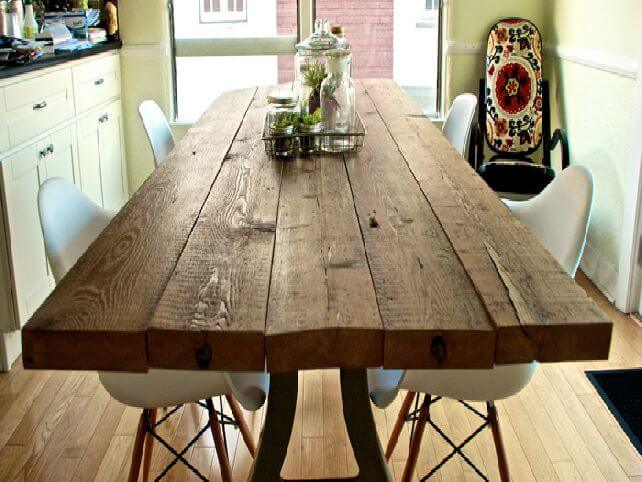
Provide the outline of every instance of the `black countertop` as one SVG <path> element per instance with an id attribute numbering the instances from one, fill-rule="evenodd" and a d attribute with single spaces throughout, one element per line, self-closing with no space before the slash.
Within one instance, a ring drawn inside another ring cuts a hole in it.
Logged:
<path id="1" fill-rule="evenodd" d="M 0 67 L 0 79 L 3 79 L 64 63 L 69 61 L 87 57 L 108 51 L 120 49 L 122 46 L 122 41 L 113 41 L 97 44 L 91 48 L 70 52 L 46 54 L 33 61 L 23 65 L 11 67 Z"/>

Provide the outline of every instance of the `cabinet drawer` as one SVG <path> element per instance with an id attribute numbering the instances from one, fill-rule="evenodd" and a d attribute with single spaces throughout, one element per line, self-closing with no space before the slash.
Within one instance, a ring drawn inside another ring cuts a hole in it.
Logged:
<path id="1" fill-rule="evenodd" d="M 6 129 L 11 147 L 26 141 L 59 124 L 66 121 L 74 116 L 72 82 L 70 69 L 64 69 L 10 85 L 4 88 L 4 97 L 6 113 Z"/>
<path id="2" fill-rule="evenodd" d="M 106 101 L 119 96 L 120 92 L 120 65 L 118 56 L 110 56 L 89 62 L 72 68 L 75 94 L 76 110 L 79 113 L 84 112 Z"/>

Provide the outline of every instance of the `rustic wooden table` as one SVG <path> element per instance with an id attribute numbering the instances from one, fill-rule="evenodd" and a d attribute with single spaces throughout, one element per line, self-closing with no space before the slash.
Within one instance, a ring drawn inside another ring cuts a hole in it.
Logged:
<path id="1" fill-rule="evenodd" d="M 145 371 L 148 367 L 215 370 L 263 370 L 266 362 L 272 377 L 266 424 L 253 473 L 252 480 L 277 480 L 289 438 L 297 398 L 297 370 L 341 367 L 344 414 L 360 471 L 360 480 L 389 480 L 370 411 L 365 368 L 477 368 L 535 360 L 546 362 L 607 358 L 612 324 L 424 116 L 410 98 L 392 81 L 376 80 L 357 82 L 357 108 L 368 132 L 363 150 L 358 154 L 279 161 L 267 158 L 260 140 L 268 88 L 234 91 L 220 97 L 178 144 L 169 158 L 148 179 L 64 279 L 23 330 L 24 367 L 38 369 Z"/>

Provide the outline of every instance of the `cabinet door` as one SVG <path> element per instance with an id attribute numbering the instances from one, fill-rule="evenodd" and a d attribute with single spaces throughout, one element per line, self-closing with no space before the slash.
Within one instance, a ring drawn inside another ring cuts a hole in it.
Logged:
<path id="1" fill-rule="evenodd" d="M 3 161 L 2 166 L 4 201 L 4 214 L 8 229 L 9 247 L 12 273 L 15 287 L 15 297 L 20 323 L 24 324 L 43 301 L 52 289 L 53 283 L 48 267 L 39 218 L 37 199 L 40 183 L 44 178 L 43 174 L 44 168 L 43 164 L 50 141 L 46 140 L 37 144 L 32 145 Z"/>
<path id="2" fill-rule="evenodd" d="M 79 173 L 78 180 L 81 190 L 94 202 L 99 205 L 103 206 L 100 165 L 99 122 L 97 115 L 91 115 L 77 123 L 78 137 L 78 156 Z"/>
<path id="3" fill-rule="evenodd" d="M 77 158 L 75 136 L 75 126 L 70 126 L 54 133 L 49 137 L 50 142 L 47 147 L 47 154 L 43 160 L 45 170 L 44 175 L 47 178 L 58 177 L 66 179 L 72 183 L 79 184 L 77 178 Z"/>
<path id="4" fill-rule="evenodd" d="M 123 206 L 127 199 L 125 184 L 122 120 L 120 102 L 114 102 L 101 114 L 99 128 L 100 160 L 100 164 L 103 198 L 103 208 L 110 210 L 117 211 Z"/>

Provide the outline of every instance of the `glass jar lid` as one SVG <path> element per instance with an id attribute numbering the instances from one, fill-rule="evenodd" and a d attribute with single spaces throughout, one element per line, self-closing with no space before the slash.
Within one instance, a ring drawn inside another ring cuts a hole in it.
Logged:
<path id="1" fill-rule="evenodd" d="M 327 19 L 317 19 L 315 22 L 315 32 L 309 37 L 295 46 L 298 52 L 304 54 L 313 54 L 313 52 L 323 51 L 336 48 L 339 43 L 339 39 L 330 33 L 329 22 Z"/>
<path id="2" fill-rule="evenodd" d="M 284 90 L 280 91 L 274 91 L 269 94 L 267 101 L 270 104 L 274 104 L 286 106 L 294 106 L 297 104 L 299 97 L 297 92 L 291 91 Z"/>

